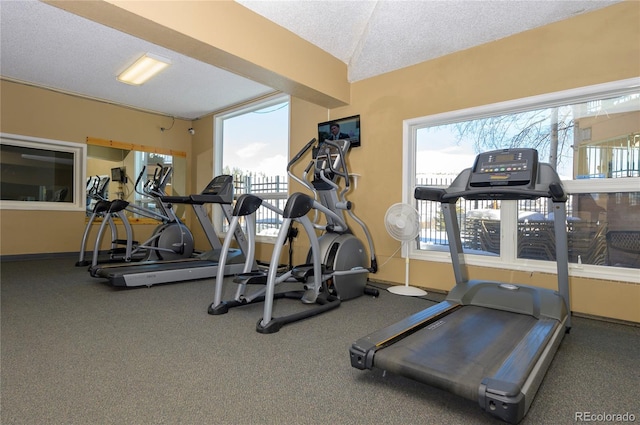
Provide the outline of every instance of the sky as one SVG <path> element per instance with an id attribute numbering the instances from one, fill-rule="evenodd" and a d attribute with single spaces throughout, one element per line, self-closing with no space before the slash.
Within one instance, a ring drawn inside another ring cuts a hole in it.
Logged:
<path id="1" fill-rule="evenodd" d="M 435 176 L 450 177 L 455 177 L 458 173 L 464 169 L 472 166 L 476 156 L 471 143 L 465 143 L 457 144 L 453 129 L 448 126 L 440 126 L 428 128 L 418 130 L 416 156 L 416 174 L 418 178 Z"/>
<path id="2" fill-rule="evenodd" d="M 453 124 L 419 129 L 417 133 L 416 164 L 416 176 L 420 178 L 441 177 L 454 177 L 464 169 L 473 166 L 477 154 L 474 148 L 474 141 L 468 138 L 458 141 L 458 133 Z M 559 166 L 558 173 L 562 179 L 572 179 L 572 158 L 564 158 L 564 162 Z M 548 158 L 541 152 L 540 162 L 547 162 Z"/>
<path id="3" fill-rule="evenodd" d="M 223 166 L 232 169 L 237 168 L 249 173 L 263 173 L 268 176 L 285 176 L 288 159 L 288 148 L 289 138 L 288 133 L 289 107 L 287 103 L 267 107 L 261 110 L 224 120 L 224 139 Z M 315 129 L 310 129 L 310 138 L 314 137 Z"/>

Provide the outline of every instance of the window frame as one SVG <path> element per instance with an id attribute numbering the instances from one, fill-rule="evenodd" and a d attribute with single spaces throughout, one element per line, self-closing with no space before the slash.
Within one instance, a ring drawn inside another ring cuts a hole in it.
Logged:
<path id="1" fill-rule="evenodd" d="M 405 120 L 403 122 L 402 202 L 414 205 L 413 193 L 415 188 L 417 133 L 419 128 L 451 124 L 503 114 L 508 114 L 590 101 L 595 101 L 637 92 L 640 86 L 640 77 L 627 79 L 534 96 Z M 499 257 L 494 257 L 470 254 L 465 257 L 465 264 L 520 271 L 537 272 L 556 274 L 556 262 L 516 258 L 516 233 L 511 230 L 517 227 L 517 201 L 503 201 L 501 211 L 501 248 Z M 562 180 L 569 194 L 604 192 L 635 192 L 640 190 L 640 178 L 634 177 L 612 179 Z M 571 276 L 640 283 L 640 274 L 637 269 L 569 263 L 569 271 Z M 447 248 L 446 252 L 420 250 L 412 244 L 404 244 L 401 257 L 417 260 L 451 263 L 451 259 Z"/>
<path id="2" fill-rule="evenodd" d="M 4 200 L 0 200 L 0 209 L 5 210 L 35 210 L 58 211 L 78 211 L 85 212 L 86 208 L 86 186 L 85 181 L 86 167 L 87 145 L 83 143 L 79 143 L 50 139 L 6 133 L 0 133 L 0 139 L 2 144 L 21 147 L 69 153 L 73 154 L 73 177 L 74 187 L 72 191 L 73 202 L 26 201 Z"/>
<path id="3" fill-rule="evenodd" d="M 224 168 L 223 160 L 224 132 L 224 128 L 223 124 L 224 120 L 267 108 L 281 103 L 288 102 L 290 108 L 291 102 L 290 94 L 278 93 L 266 97 L 255 100 L 220 113 L 214 116 L 214 139 L 213 168 L 214 176 L 220 175 Z M 224 229 L 222 212 L 217 208 L 212 210 L 212 218 L 215 230 L 219 236 L 223 237 L 227 234 Z M 287 199 L 289 192 L 276 192 L 260 193 L 261 197 L 267 200 L 272 199 Z M 256 235 L 256 241 L 266 243 L 275 243 L 277 236 Z M 286 156 L 289 157 L 289 144 L 288 142 Z M 290 122 L 286 131 L 290 132 Z M 239 195 L 234 192 L 234 200 Z M 284 175 L 288 178 L 285 171 Z"/>

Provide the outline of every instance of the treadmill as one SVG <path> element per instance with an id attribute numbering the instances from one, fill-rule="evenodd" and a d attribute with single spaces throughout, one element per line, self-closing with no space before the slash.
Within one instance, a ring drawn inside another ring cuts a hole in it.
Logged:
<path id="1" fill-rule="evenodd" d="M 570 314 L 566 220 L 566 195 L 556 171 L 548 164 L 538 162 L 538 152 L 533 149 L 505 149 L 478 154 L 473 167 L 460 173 L 449 187 L 416 187 L 414 195 L 416 199 L 440 202 L 445 221 L 456 284 L 444 301 L 356 341 L 350 349 L 351 366 L 360 369 L 382 369 L 433 386 L 477 402 L 483 410 L 509 423 L 516 424 L 525 416 L 565 333 L 571 329 Z M 558 291 L 533 286 L 468 279 L 456 210 L 456 202 L 460 197 L 469 200 L 523 200 L 549 198 L 554 219 Z"/>
<path id="2" fill-rule="evenodd" d="M 209 219 L 205 204 L 216 204 L 220 206 L 227 221 L 231 221 L 232 215 L 233 189 L 233 177 L 229 175 L 221 175 L 215 177 L 205 188 L 201 193 L 187 196 L 161 196 L 162 203 L 170 204 L 186 204 L 191 205 L 213 249 L 190 258 L 162 261 L 150 261 L 135 263 L 113 264 L 109 265 L 99 264 L 89 269 L 91 276 L 107 279 L 112 286 L 127 287 L 150 286 L 157 284 L 186 281 L 216 277 L 222 245 Z M 224 274 L 229 276 L 243 272 L 248 247 L 246 238 L 240 227 L 236 227 L 234 234 L 239 249 L 230 249 L 227 258 Z"/>

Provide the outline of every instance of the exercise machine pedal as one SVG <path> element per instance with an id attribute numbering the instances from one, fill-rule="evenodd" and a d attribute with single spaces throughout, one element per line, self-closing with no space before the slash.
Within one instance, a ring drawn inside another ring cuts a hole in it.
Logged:
<path id="1" fill-rule="evenodd" d="M 302 282 L 306 281 L 308 278 L 313 276 L 314 272 L 313 268 L 314 268 L 313 264 L 305 264 L 299 265 L 294 267 L 291 272 L 293 277 Z M 323 275 L 325 275 L 333 273 L 332 269 L 323 264 L 321 265 L 322 269 L 321 271 Z"/>
<path id="2" fill-rule="evenodd" d="M 251 272 L 243 273 L 237 275 L 233 280 L 234 283 L 246 285 L 246 284 L 250 284 L 265 285 L 267 282 L 267 273 L 262 271 L 255 271 Z"/>

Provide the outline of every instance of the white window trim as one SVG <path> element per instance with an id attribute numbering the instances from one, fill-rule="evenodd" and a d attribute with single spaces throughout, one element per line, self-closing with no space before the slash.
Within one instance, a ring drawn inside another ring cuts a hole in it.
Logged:
<path id="1" fill-rule="evenodd" d="M 212 178 L 222 173 L 223 167 L 223 142 L 223 121 L 227 119 L 253 111 L 262 109 L 285 102 L 291 102 L 290 95 L 279 93 L 259 100 L 230 109 L 214 116 L 214 131 L 213 174 Z M 218 208 L 212 210 L 212 219 L 215 230 L 219 237 L 225 237 L 226 233 L 222 231 L 222 222 L 223 218 L 222 213 Z M 277 237 L 271 236 L 257 235 L 256 241 L 264 243 L 275 243 Z"/>
<path id="2" fill-rule="evenodd" d="M 637 91 L 640 86 L 640 76 L 629 79 L 595 85 L 465 109 L 405 120 L 403 124 L 403 175 L 402 202 L 413 205 L 414 201 L 413 197 L 415 173 L 416 141 L 417 130 L 421 128 L 449 124 L 507 113 L 515 113 L 534 109 L 580 103 L 590 100 L 603 99 Z M 465 262 L 469 265 L 490 267 L 521 271 L 556 273 L 556 266 L 555 262 L 515 258 L 515 235 L 510 237 L 501 231 L 501 255 L 494 257 L 478 255 L 466 255 Z M 639 191 L 640 178 L 625 178 L 623 179 L 594 179 L 582 181 L 576 180 L 562 181 L 569 194 L 615 191 L 620 192 Z M 640 273 L 635 269 L 569 263 L 570 276 L 640 283 Z M 417 260 L 452 263 L 449 252 L 430 251 L 420 250 L 409 244 L 403 244 L 402 257 Z M 515 229 L 516 205 L 515 200 L 502 203 L 502 220 L 511 220 Z M 505 225 L 511 224 L 505 221 Z"/>
<path id="3" fill-rule="evenodd" d="M 86 160 L 87 148 L 86 144 L 34 137 L 5 133 L 0 133 L 0 138 L 9 144 L 22 147 L 51 150 L 67 152 L 74 154 L 74 180 L 73 196 L 74 202 L 53 202 L 39 201 L 35 202 L 4 200 L 0 200 L 0 209 L 13 210 L 39 210 L 62 211 L 86 211 L 86 186 L 84 181 L 86 172 Z"/>

